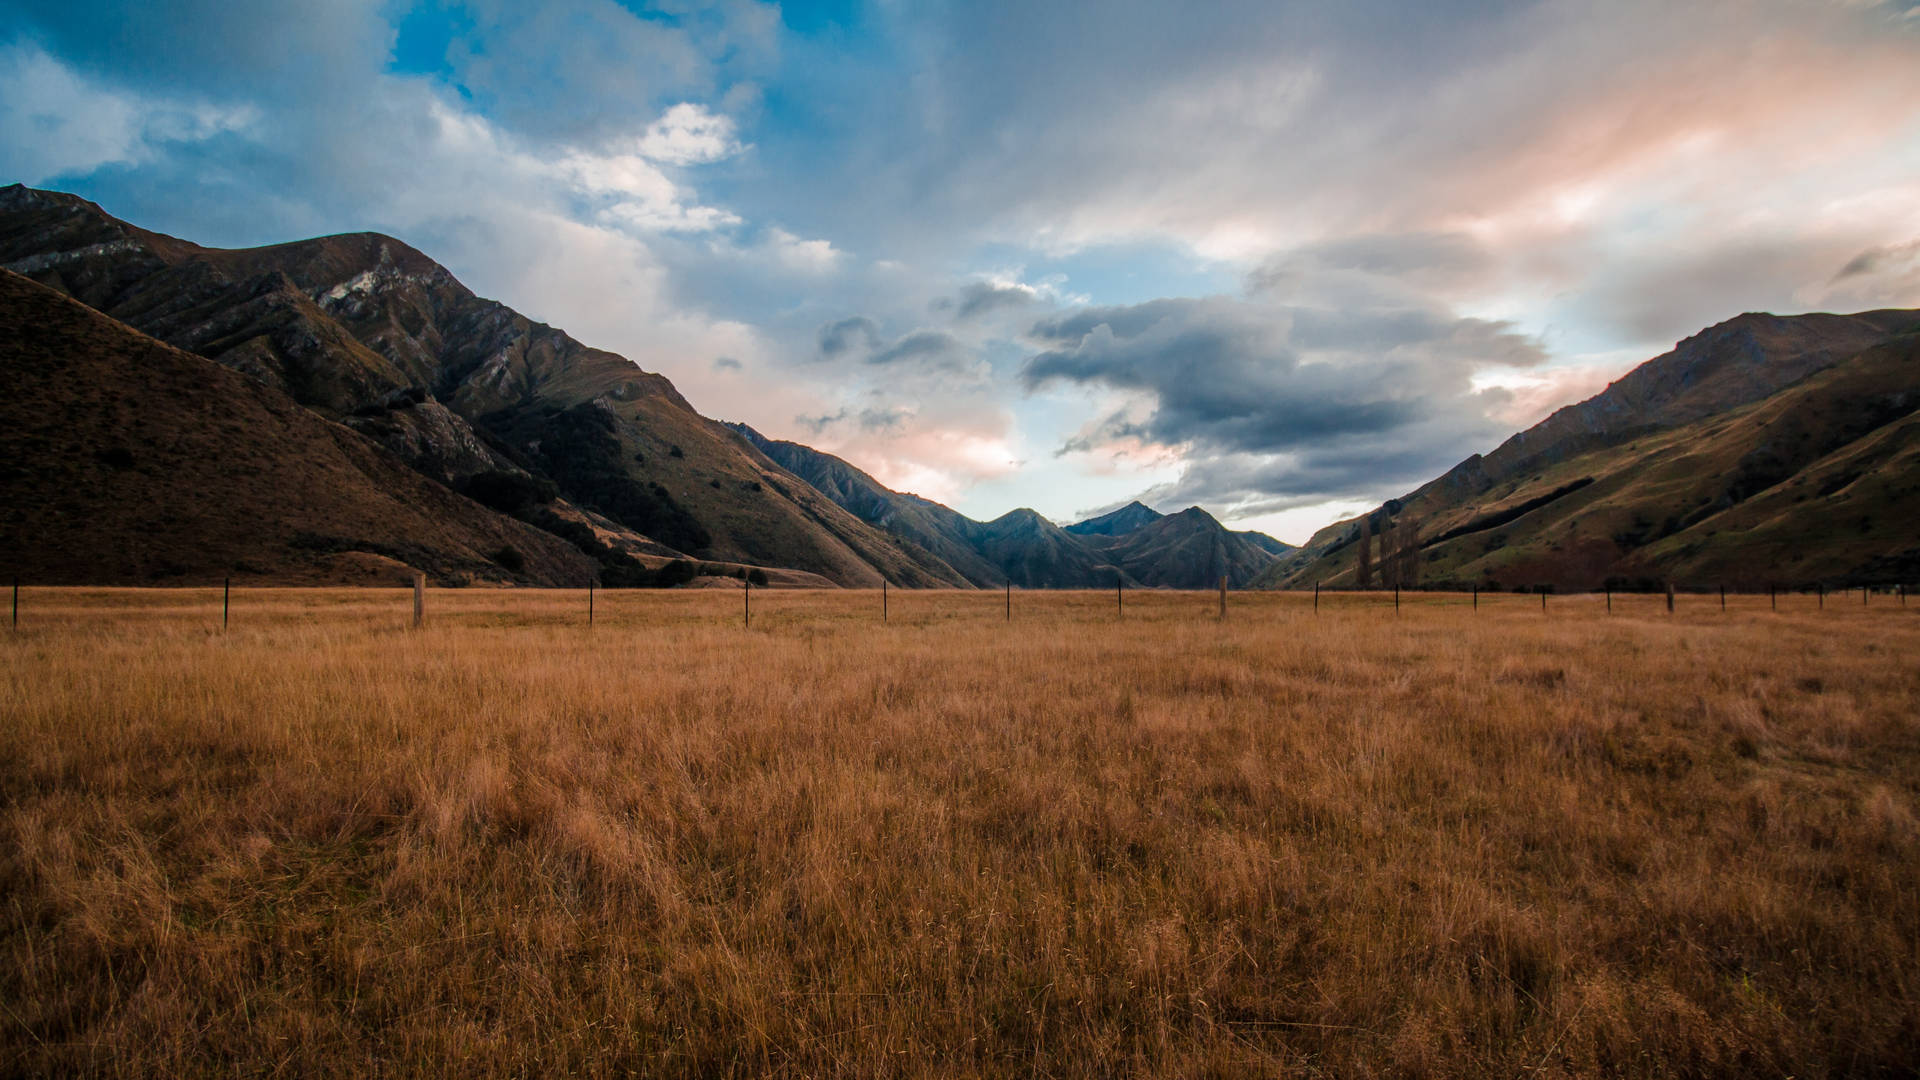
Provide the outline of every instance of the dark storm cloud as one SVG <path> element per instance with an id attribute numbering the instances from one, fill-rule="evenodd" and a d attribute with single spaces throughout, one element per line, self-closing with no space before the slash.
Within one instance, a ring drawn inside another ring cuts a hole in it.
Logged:
<path id="1" fill-rule="evenodd" d="M 1421 310 L 1378 314 L 1277 307 L 1223 298 L 1160 301 L 1124 307 L 1090 309 L 1034 325 L 1028 337 L 1044 349 L 1030 357 L 1021 374 L 1030 390 L 1055 382 L 1095 384 L 1153 395 L 1152 415 L 1125 431 L 1165 446 L 1189 445 L 1233 452 L 1287 452 L 1333 439 L 1368 436 L 1390 443 L 1396 433 L 1432 424 L 1457 430 L 1487 431 L 1484 400 L 1469 386 L 1472 371 L 1489 364 L 1528 366 L 1542 359 L 1538 345 L 1502 324 Z"/>
<path id="2" fill-rule="evenodd" d="M 1186 467 L 1182 480 L 1155 491 L 1160 501 L 1224 505 L 1369 491 L 1432 474 L 1496 443 L 1507 428 L 1490 414 L 1509 399 L 1503 391 L 1475 391 L 1472 373 L 1490 366 L 1529 367 L 1543 359 L 1538 343 L 1501 323 L 1455 316 L 1438 309 L 1359 312 L 1279 306 L 1220 297 L 1084 310 L 1034 324 L 1028 338 L 1042 350 L 1029 357 L 1021 375 L 1030 390 L 1057 383 L 1101 386 L 1151 397 L 1145 416 L 1115 412 L 1063 445 L 1061 454 L 1093 451 L 1134 440 L 1181 450 Z"/>

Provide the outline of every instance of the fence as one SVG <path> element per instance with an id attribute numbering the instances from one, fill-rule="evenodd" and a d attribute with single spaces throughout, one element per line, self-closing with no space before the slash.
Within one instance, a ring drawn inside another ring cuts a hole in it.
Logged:
<path id="1" fill-rule="evenodd" d="M 1784 603 L 1826 611 L 1830 600 L 1849 601 L 1857 594 L 1860 607 L 1872 608 L 1876 592 L 1890 611 L 1906 610 L 1909 591 L 1903 583 L 1830 591 L 1823 586 L 1795 589 L 1731 590 L 1723 586 L 1676 588 L 1655 592 L 1605 589 L 1581 593 L 1557 593 L 1549 589 L 1503 592 L 1471 588 L 1465 591 L 1380 589 L 1255 590 L 1232 592 L 1223 577 L 1215 590 L 1144 589 L 1149 603 L 1161 608 L 1193 601 L 1192 614 L 1226 622 L 1238 611 L 1252 617 L 1293 600 L 1317 616 L 1330 607 L 1344 612 L 1369 611 L 1395 615 L 1427 608 L 1512 609 L 1516 604 L 1537 605 L 1541 614 L 1574 606 L 1570 603 L 1550 604 L 1550 599 L 1598 601 L 1604 615 L 1615 615 L 1616 599 L 1652 600 L 1655 610 L 1671 616 L 1684 611 L 1728 612 L 1729 597 L 1739 601 L 1766 599 L 1768 612 L 1780 612 Z M 907 590 L 904 601 L 883 580 L 872 615 L 882 623 L 893 622 L 894 608 L 919 596 L 993 597 L 993 612 L 1010 624 L 1016 617 L 1015 590 L 1011 583 L 994 590 Z M 551 597 L 582 593 L 576 589 L 479 590 L 469 589 L 429 590 L 424 574 L 415 574 L 411 583 L 411 627 L 418 630 L 428 624 L 428 592 L 511 595 L 517 593 Z M 220 630 L 232 628 L 238 595 L 243 619 L 249 591 L 281 593 L 302 591 L 265 586 L 237 593 L 230 578 L 220 584 Z M 778 613 L 792 615 L 801 596 L 859 596 L 860 590 L 776 589 Z M 770 591 L 742 581 L 738 622 L 747 629 L 755 625 L 756 594 Z M 596 597 L 604 605 L 606 590 L 587 586 L 578 611 L 578 619 L 590 629 L 596 623 Z M 1125 581 L 1115 581 L 1111 613 L 1115 620 L 1127 619 L 1130 607 Z M 11 629 L 19 631 L 23 619 L 23 583 L 15 578 L 11 589 Z M 1023 596 L 1094 598 L 1100 593 L 1091 590 L 1021 590 Z M 614 590 L 623 595 L 673 595 L 681 590 Z M 1133 608 L 1139 608 L 1142 590 L 1134 589 Z M 1244 604 L 1229 603 L 1232 596 L 1242 597 Z M 30 622 L 31 604 L 24 607 Z M 157 593 L 186 591 L 160 589 Z"/>

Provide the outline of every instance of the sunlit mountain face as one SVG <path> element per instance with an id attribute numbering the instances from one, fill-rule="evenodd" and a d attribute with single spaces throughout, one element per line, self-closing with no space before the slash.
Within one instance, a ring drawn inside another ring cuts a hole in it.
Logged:
<path id="1" fill-rule="evenodd" d="M 1197 504 L 1227 526 L 1302 543 L 1319 528 L 1405 494 L 1706 327 L 1746 312 L 1856 311 L 1920 306 L 1920 8 L 1911 3 L 1760 0 L 1714 5 L 1281 3 L 1155 4 L 508 4 L 279 5 L 11 4 L 0 37 L 0 181 L 75 192 L 124 220 L 214 246 L 242 247 L 375 229 L 430 253 L 471 290 L 669 378 L 699 412 L 835 455 L 893 491 L 919 493 L 984 522 L 1023 506 L 1063 523 L 1139 502 L 1166 514 Z"/>

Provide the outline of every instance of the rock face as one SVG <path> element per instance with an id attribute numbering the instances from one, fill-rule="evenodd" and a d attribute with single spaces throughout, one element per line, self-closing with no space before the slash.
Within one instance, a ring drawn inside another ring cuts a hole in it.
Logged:
<path id="1" fill-rule="evenodd" d="M 162 341 L 242 372 L 327 418 L 345 421 L 399 455 L 420 473 L 456 487 L 504 474 L 551 484 L 559 502 L 593 511 L 643 538 L 696 558 L 803 570 L 843 585 L 967 585 L 968 578 L 926 550 L 877 530 L 769 460 L 743 438 L 697 413 L 665 378 L 473 294 L 428 257 L 393 238 L 364 232 L 245 250 L 216 250 L 139 229 L 74 196 L 14 186 L 0 189 L 0 264 Z"/>
<path id="2" fill-rule="evenodd" d="M 1682 341 L 1673 351 L 1642 364 L 1596 397 L 1561 410 L 1484 456 L 1475 455 L 1422 488 L 1373 512 L 1417 523 L 1422 581 L 1430 585 L 1589 588 L 1602 586 L 1729 585 L 1891 584 L 1920 576 L 1920 471 L 1906 449 L 1920 404 L 1920 311 L 1877 311 L 1853 315 L 1743 315 Z M 1333 525 L 1262 574 L 1263 586 L 1344 585 L 1354 582 L 1357 519 Z"/>
<path id="3" fill-rule="evenodd" d="M 1030 509 L 1018 509 L 990 522 L 979 522 L 932 501 L 889 490 L 872 477 L 839 458 L 799 444 L 767 439 L 743 424 L 732 426 L 776 461 L 867 522 L 935 553 L 978 586 L 1012 583 L 1026 588 L 1099 588 L 1121 581 L 1133 585 L 1192 589 L 1214 587 L 1224 573 L 1232 587 L 1245 586 L 1288 546 L 1263 534 L 1230 532 L 1198 507 L 1167 517 L 1139 503 L 1062 529 Z"/>
<path id="4" fill-rule="evenodd" d="M 0 365 L 9 391 L 0 397 L 0 474 L 7 497 L 0 505 L 0 563 L 34 584 L 211 584 L 227 577 L 283 583 L 402 584 L 416 567 L 441 584 L 510 583 L 580 586 L 594 579 L 595 564 L 574 547 L 541 530 L 489 510 L 416 473 L 369 438 L 316 414 L 272 386 L 147 337 L 65 296 L 10 272 L 0 271 Z"/>

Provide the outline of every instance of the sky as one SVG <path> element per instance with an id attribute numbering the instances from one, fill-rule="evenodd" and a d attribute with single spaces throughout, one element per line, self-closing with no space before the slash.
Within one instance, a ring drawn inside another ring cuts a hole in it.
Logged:
<path id="1" fill-rule="evenodd" d="M 701 412 L 838 454 L 885 482 L 986 519 L 1024 505 L 1064 523 L 1138 499 L 1166 512 L 1197 503 L 1230 523 L 1302 543 L 1314 529 L 1411 489 L 1704 328 L 1740 313 L 1920 307 L 1920 0 L 1740 0 L 1428 3 L 842 0 L 833 3 L 294 0 L 265 4 L 0 0 L 0 180 L 75 191 L 133 223 L 214 246 L 251 246 L 337 232 L 381 230 L 424 250 L 476 291 L 669 377 Z"/>

